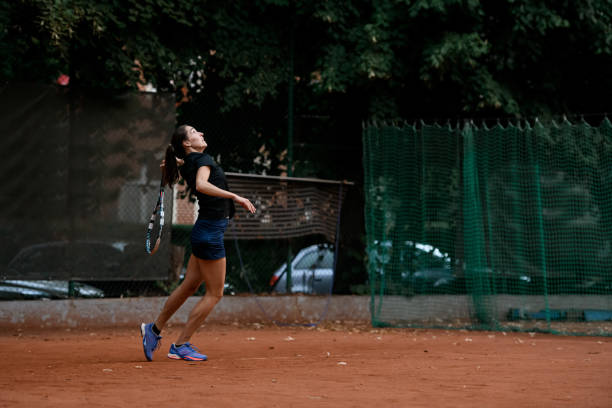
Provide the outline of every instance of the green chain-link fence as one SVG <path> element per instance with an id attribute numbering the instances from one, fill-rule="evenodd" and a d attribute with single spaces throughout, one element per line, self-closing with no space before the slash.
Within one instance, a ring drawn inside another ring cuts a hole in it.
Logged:
<path id="1" fill-rule="evenodd" d="M 363 130 L 365 176 L 367 249 L 372 296 L 372 320 L 375 325 L 493 329 L 498 330 L 534 330 L 611 335 L 612 328 L 612 125 L 607 118 L 598 127 L 583 123 L 522 123 L 515 125 L 477 126 L 470 122 L 458 127 L 419 124 L 400 126 L 369 124 Z"/>

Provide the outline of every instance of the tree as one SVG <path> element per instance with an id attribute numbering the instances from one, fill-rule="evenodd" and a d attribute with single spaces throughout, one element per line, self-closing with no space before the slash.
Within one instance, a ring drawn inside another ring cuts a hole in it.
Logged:
<path id="1" fill-rule="evenodd" d="M 295 81 L 301 85 L 300 94 L 322 106 L 331 94 L 362 95 L 356 100 L 367 106 L 366 116 L 404 116 L 511 115 L 589 111 L 601 109 L 612 81 L 608 74 L 612 65 L 612 1 L 573 2 L 514 0 L 499 1 L 487 0 L 374 0 L 340 1 L 264 0 L 241 2 L 182 0 L 118 0 L 99 2 L 92 0 L 19 0 L 4 4 L 0 13 L 3 46 L 1 71 L 6 80 L 52 80 L 61 72 L 73 74 L 71 80 L 80 84 L 118 90 L 151 83 L 155 88 L 180 90 L 185 85 L 192 95 L 205 88 L 211 78 L 222 83 L 218 97 L 224 111 L 250 104 L 260 106 L 270 99 L 284 102 L 288 78 L 289 36 L 292 26 L 295 33 Z"/>

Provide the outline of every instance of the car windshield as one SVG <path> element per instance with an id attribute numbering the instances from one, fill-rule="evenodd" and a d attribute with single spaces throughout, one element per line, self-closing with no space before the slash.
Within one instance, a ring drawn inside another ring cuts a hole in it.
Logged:
<path id="1" fill-rule="evenodd" d="M 410 241 L 406 241 L 401 243 L 398 250 L 394 250 L 392 241 L 374 241 L 374 245 L 370 249 L 370 255 L 373 259 L 382 264 L 386 264 L 392 262 L 402 265 L 407 265 L 413 271 L 433 268 L 450 268 L 451 260 L 450 256 L 439 249 L 431 245 Z"/>
<path id="2" fill-rule="evenodd" d="M 294 269 L 320 269 L 324 268 L 328 269 L 333 267 L 333 251 L 323 249 L 310 252 L 303 257 L 295 264 Z"/>

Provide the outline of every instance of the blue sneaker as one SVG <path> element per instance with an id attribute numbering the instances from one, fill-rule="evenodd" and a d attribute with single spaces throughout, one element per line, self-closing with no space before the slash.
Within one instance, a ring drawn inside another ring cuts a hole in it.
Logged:
<path id="1" fill-rule="evenodd" d="M 168 358 L 180 360 L 181 359 L 191 361 L 207 361 L 207 356 L 198 352 L 198 349 L 190 343 L 186 343 L 179 347 L 174 344 L 171 345 L 168 355 Z"/>
<path id="2" fill-rule="evenodd" d="M 141 331 L 143 348 L 145 356 L 148 361 L 152 361 L 153 357 L 153 352 L 160 346 L 162 337 L 154 333 L 152 329 L 153 323 L 146 324 L 142 322 L 141 327 Z"/>

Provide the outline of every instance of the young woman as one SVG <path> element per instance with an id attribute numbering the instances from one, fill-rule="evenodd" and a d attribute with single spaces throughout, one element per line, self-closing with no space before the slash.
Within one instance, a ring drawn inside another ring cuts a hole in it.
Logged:
<path id="1" fill-rule="evenodd" d="M 235 202 L 251 213 L 255 213 L 255 208 L 249 200 L 228 191 L 224 172 L 205 151 L 207 144 L 202 133 L 187 124 L 177 128 L 167 149 L 165 159 L 162 164 L 164 185 L 174 186 L 180 176 L 177 161 L 181 162 L 180 174 L 186 182 L 190 191 L 195 193 L 199 206 L 199 215 L 191 233 L 192 254 L 189 260 L 184 280 L 169 296 L 162 310 L 154 322 L 141 324 L 142 343 L 146 359 L 151 361 L 155 350 L 159 347 L 161 338 L 160 333 L 166 323 L 184 302 L 204 283 L 206 290 L 205 294 L 190 313 L 188 320 L 168 354 L 168 358 L 195 361 L 203 361 L 207 359 L 206 355 L 200 353 L 189 341 L 193 334 L 202 324 L 223 295 L 226 270 L 226 262 L 223 236 L 230 218 L 234 216 Z"/>

